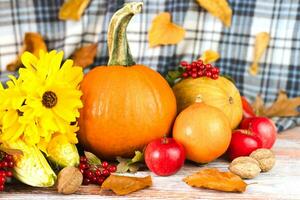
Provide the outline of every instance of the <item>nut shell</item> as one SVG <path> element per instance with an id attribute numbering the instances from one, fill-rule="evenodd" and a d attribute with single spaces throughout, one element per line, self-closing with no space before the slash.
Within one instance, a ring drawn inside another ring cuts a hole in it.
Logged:
<path id="1" fill-rule="evenodd" d="M 73 167 L 69 166 L 71 167 L 66 167 L 61 170 L 58 175 L 57 183 L 57 187 L 58 193 L 67 194 L 71 194 L 76 192 L 81 185 L 83 180 L 83 177 L 80 171 L 75 167 Z"/>
<path id="2" fill-rule="evenodd" d="M 261 172 L 266 172 L 272 169 L 275 164 L 275 156 L 273 152 L 269 149 L 262 148 L 254 151 L 250 154 L 250 158 L 251 157 L 258 161 L 260 168 L 263 171 Z"/>
<path id="3" fill-rule="evenodd" d="M 241 177 L 242 178 L 248 179 L 255 178 L 259 174 L 261 170 L 259 166 L 259 163 L 254 159 L 250 157 L 243 156 L 237 158 L 232 161 L 229 167 L 229 170 L 233 173 Z"/>

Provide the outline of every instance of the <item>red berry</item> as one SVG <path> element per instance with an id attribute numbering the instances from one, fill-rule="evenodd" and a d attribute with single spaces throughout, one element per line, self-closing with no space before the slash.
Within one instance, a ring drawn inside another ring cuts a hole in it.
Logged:
<path id="1" fill-rule="evenodd" d="M 192 75 L 192 71 L 188 71 L 188 75 L 192 76 L 190 75 Z"/>
<path id="2" fill-rule="evenodd" d="M 204 72 L 202 71 L 198 71 L 197 73 L 199 77 L 202 77 L 204 74 Z"/>
<path id="3" fill-rule="evenodd" d="M 199 68 L 202 70 L 205 69 L 205 65 L 203 64 L 201 64 Z"/>
<path id="4" fill-rule="evenodd" d="M 12 161 L 13 160 L 13 156 L 8 154 L 7 155 L 6 153 L 5 158 L 7 161 Z"/>
<path id="5" fill-rule="evenodd" d="M 4 176 L 2 177 L 6 176 L 6 172 L 3 170 L 1 170 L 0 173 L 0 177 L 1 177 Z"/>
<path id="6" fill-rule="evenodd" d="M 211 77 L 212 73 L 210 71 L 206 71 L 205 73 L 206 77 Z"/>
<path id="7" fill-rule="evenodd" d="M 8 162 L 8 167 L 11 168 L 13 168 L 14 167 L 14 163 L 11 161 Z"/>
<path id="8" fill-rule="evenodd" d="M 99 177 L 100 175 L 101 177 L 101 172 L 98 168 L 95 172 L 95 175 Z"/>
<path id="9" fill-rule="evenodd" d="M 7 177 L 12 177 L 13 175 L 14 174 L 10 171 L 6 171 L 5 174 Z"/>
<path id="10" fill-rule="evenodd" d="M 187 72 L 188 71 L 191 70 L 192 67 L 189 63 L 186 67 Z"/>
<path id="11" fill-rule="evenodd" d="M 197 70 L 197 68 L 192 68 L 192 72 L 196 72 Z"/>
<path id="12" fill-rule="evenodd" d="M 87 162 L 87 158 L 85 156 L 81 156 L 80 159 L 81 164 L 82 163 L 86 163 Z"/>
<path id="13" fill-rule="evenodd" d="M 85 176 L 90 179 L 93 177 L 93 172 L 89 170 L 88 170 L 86 171 L 85 172 Z"/>
<path id="14" fill-rule="evenodd" d="M 91 182 L 90 179 L 86 178 L 84 178 L 83 181 L 83 185 L 87 185 Z"/>
<path id="15" fill-rule="evenodd" d="M 192 68 L 197 68 L 197 62 L 193 61 L 191 65 Z"/>
<path id="16" fill-rule="evenodd" d="M 108 162 L 104 161 L 103 163 L 102 161 L 102 167 L 106 169 L 108 166 L 109 165 Z"/>
<path id="17" fill-rule="evenodd" d="M 181 61 L 180 64 L 182 67 L 186 67 L 188 64 L 188 62 L 186 61 Z"/>
<path id="18" fill-rule="evenodd" d="M 83 163 L 80 163 L 79 167 L 80 169 L 84 169 L 88 168 L 87 164 Z"/>
<path id="19" fill-rule="evenodd" d="M 212 77 L 211 78 L 215 80 L 218 79 L 219 75 L 217 74 L 212 74 Z"/>
<path id="20" fill-rule="evenodd" d="M 197 62 L 199 65 L 203 65 L 203 61 L 202 60 L 198 60 Z"/>
<path id="21" fill-rule="evenodd" d="M 108 169 L 111 173 L 116 172 L 117 168 L 115 165 L 112 165 L 108 167 Z"/>
<path id="22" fill-rule="evenodd" d="M 191 78 L 197 78 L 197 76 L 198 76 L 196 72 L 193 72 L 191 76 L 193 77 Z"/>
<path id="23" fill-rule="evenodd" d="M 3 185 L 5 183 L 6 179 L 4 176 L 0 176 L 0 185 Z"/>
<path id="24" fill-rule="evenodd" d="M 110 172 L 106 169 L 105 168 L 102 172 L 102 175 L 106 177 L 110 175 Z"/>
<path id="25" fill-rule="evenodd" d="M 8 163 L 9 162 L 6 161 L 2 162 L 2 167 L 8 167 Z"/>
<path id="26" fill-rule="evenodd" d="M 183 78 L 187 78 L 189 76 L 187 72 L 184 72 L 182 75 Z"/>
<path id="27" fill-rule="evenodd" d="M 4 189 L 4 185 L 0 185 L 0 191 L 3 191 Z"/>
<path id="28" fill-rule="evenodd" d="M 215 67 L 214 66 L 211 70 L 212 73 L 215 74 L 217 73 L 217 68 Z"/>
<path id="29" fill-rule="evenodd" d="M 97 182 L 97 177 L 95 176 L 91 178 L 91 182 L 96 184 Z"/>
<path id="30" fill-rule="evenodd" d="M 212 65 L 211 64 L 207 64 L 206 63 L 205 68 L 208 69 L 212 68 Z"/>
<path id="31" fill-rule="evenodd" d="M 97 184 L 102 185 L 103 181 L 104 183 L 105 178 L 103 177 L 98 177 L 97 180 Z"/>

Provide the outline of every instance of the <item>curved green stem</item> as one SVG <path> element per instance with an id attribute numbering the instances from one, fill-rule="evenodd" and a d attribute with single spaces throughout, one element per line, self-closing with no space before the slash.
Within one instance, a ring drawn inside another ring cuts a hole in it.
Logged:
<path id="1" fill-rule="evenodd" d="M 113 16 L 110 22 L 108 30 L 108 43 L 109 57 L 108 66 L 116 65 L 127 66 L 131 66 L 135 64 L 131 54 L 127 39 L 126 30 L 128 24 L 133 15 L 140 12 L 143 4 L 142 2 L 132 2 L 124 5 L 124 7 L 118 10 Z"/>

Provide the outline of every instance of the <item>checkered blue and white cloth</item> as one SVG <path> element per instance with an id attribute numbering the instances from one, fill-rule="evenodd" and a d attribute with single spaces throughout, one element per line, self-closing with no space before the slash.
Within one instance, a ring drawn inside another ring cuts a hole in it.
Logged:
<path id="1" fill-rule="evenodd" d="M 191 61 L 198 58 L 201 52 L 210 49 L 218 51 L 222 58 L 215 64 L 220 67 L 222 73 L 230 75 L 235 79 L 242 94 L 252 101 L 258 93 L 262 94 L 264 101 L 271 102 L 275 100 L 279 89 L 286 90 L 289 97 L 300 96 L 300 1 L 296 0 L 228 0 L 233 10 L 232 26 L 228 28 L 224 27 L 220 21 L 204 10 L 193 0 L 144 0 L 143 12 L 135 16 L 128 27 L 128 37 L 132 53 L 137 62 L 149 66 L 163 74 L 176 67 L 181 60 Z M 93 66 L 106 64 L 108 59 L 106 40 L 106 34 L 109 21 L 115 11 L 128 1 L 114 0 L 92 0 L 80 21 L 59 21 L 58 16 L 58 11 L 64 0 L 0 0 L 0 52 L 1 80 L 5 81 L 7 76 L 6 65 L 14 59 L 20 50 L 24 34 L 28 32 L 39 32 L 45 39 L 49 50 L 53 49 L 64 50 L 66 57 L 70 56 L 74 49 L 86 44 L 98 42 L 98 48 L 97 57 Z M 163 11 L 171 12 L 173 22 L 184 27 L 186 31 L 185 39 L 177 45 L 164 46 L 155 48 L 149 48 L 147 36 L 149 27 L 154 16 Z M 269 47 L 260 62 L 261 70 L 258 76 L 253 77 L 247 73 L 252 60 L 255 35 L 263 31 L 269 32 L 272 38 Z M 300 124 L 300 117 L 275 119 L 280 130 L 286 129 Z"/>

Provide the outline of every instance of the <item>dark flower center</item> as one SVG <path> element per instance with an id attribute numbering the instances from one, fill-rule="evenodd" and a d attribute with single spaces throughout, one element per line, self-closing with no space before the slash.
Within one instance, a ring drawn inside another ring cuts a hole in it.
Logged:
<path id="1" fill-rule="evenodd" d="M 43 94 L 42 99 L 42 103 L 46 108 L 50 108 L 54 107 L 57 103 L 57 97 L 55 93 L 51 91 L 47 91 Z"/>

